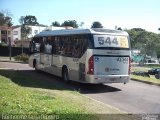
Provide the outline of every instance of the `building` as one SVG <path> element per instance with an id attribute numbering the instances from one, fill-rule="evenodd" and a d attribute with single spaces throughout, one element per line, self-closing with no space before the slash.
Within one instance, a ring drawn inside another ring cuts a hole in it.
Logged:
<path id="1" fill-rule="evenodd" d="M 41 32 L 47 28 L 49 26 L 41 25 L 26 25 L 26 26 L 31 28 L 30 35 L 29 33 L 28 38 L 32 38 L 33 37 L 37 34 Z"/>
<path id="2" fill-rule="evenodd" d="M 19 25 L 15 26 L 12 27 L 13 35 L 12 39 L 13 38 L 12 40 L 15 44 L 17 47 L 23 47 L 21 46 L 25 47 L 29 47 L 29 43 L 32 37 L 33 37 L 37 34 L 44 30 L 47 30 L 45 29 L 49 26 L 41 25 L 26 25 L 26 27 L 30 27 L 31 29 L 30 34 L 26 37 L 28 38 L 24 40 L 21 35 L 22 34 L 21 31 L 21 26 Z"/>
<path id="3" fill-rule="evenodd" d="M 48 26 L 48 28 L 47 26 L 45 30 L 61 30 L 66 29 L 68 28 L 62 27 L 58 27 L 52 26 Z"/>
<path id="4" fill-rule="evenodd" d="M 30 38 L 34 37 L 34 36 L 47 28 L 49 26 L 39 25 L 26 25 L 26 27 L 30 27 L 31 29 L 30 34 L 26 37 Z M 18 26 L 14 26 L 12 27 L 13 31 L 13 41 L 17 40 L 21 40 L 22 39 L 21 34 L 21 27 L 19 24 Z"/>
<path id="5" fill-rule="evenodd" d="M 13 26 L 12 29 L 13 37 L 13 41 L 20 40 L 21 40 L 21 26 L 19 25 L 15 26 Z"/>
<path id="6" fill-rule="evenodd" d="M 46 30 L 53 30 L 68 29 L 67 27 L 57 27 L 53 26 L 39 25 L 26 25 L 26 27 L 30 27 L 31 29 L 30 34 L 26 37 L 28 38 L 24 40 L 21 35 L 22 34 L 21 31 L 21 25 L 17 25 L 17 26 L 8 27 L 4 26 L 0 26 L 0 43 L 3 43 L 1 42 L 8 44 L 8 41 L 11 40 L 11 45 L 14 45 L 20 47 L 29 47 L 29 43 L 32 38 L 37 34 L 38 34 L 43 31 Z"/>
<path id="7" fill-rule="evenodd" d="M 10 27 L 4 26 L 0 26 L 0 43 L 3 43 L 8 44 L 11 39 L 12 42 L 12 28 Z"/>

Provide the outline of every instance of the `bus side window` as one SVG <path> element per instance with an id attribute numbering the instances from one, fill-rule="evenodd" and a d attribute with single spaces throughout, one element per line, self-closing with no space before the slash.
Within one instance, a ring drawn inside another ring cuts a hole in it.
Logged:
<path id="1" fill-rule="evenodd" d="M 59 37 L 57 36 L 54 37 L 53 48 L 53 54 L 59 55 L 60 48 L 59 45 Z"/>
<path id="2" fill-rule="evenodd" d="M 54 54 L 56 53 L 56 46 L 55 37 L 50 38 L 52 39 L 52 49 L 51 53 Z"/>
<path id="3" fill-rule="evenodd" d="M 41 44 L 39 43 L 35 43 L 35 52 L 40 52 L 40 48 Z"/>
<path id="4" fill-rule="evenodd" d="M 32 40 L 31 42 L 30 40 L 30 44 L 29 49 L 31 54 L 34 53 L 35 42 Z"/>
<path id="5" fill-rule="evenodd" d="M 35 37 L 35 39 L 34 37 L 30 43 L 30 53 L 36 53 L 40 52 L 40 49 L 41 43 L 40 39 Z"/>
<path id="6" fill-rule="evenodd" d="M 44 46 L 43 37 L 40 37 L 39 40 L 41 45 L 40 46 L 40 52 L 43 53 L 44 51 Z"/>
<path id="7" fill-rule="evenodd" d="M 62 52 L 64 56 L 71 57 L 72 55 L 72 48 L 71 41 L 69 36 L 65 36 L 63 39 L 63 48 Z"/>
<path id="8" fill-rule="evenodd" d="M 83 37 L 82 48 L 82 53 L 83 55 L 86 51 L 88 47 L 89 49 L 89 43 L 88 45 L 89 41 L 89 40 L 87 36 L 85 36 Z"/>
<path id="9" fill-rule="evenodd" d="M 81 36 L 75 35 L 77 36 L 73 36 L 72 41 L 73 45 L 73 49 L 72 53 L 73 57 L 78 58 L 82 57 L 81 56 L 81 46 L 80 42 L 81 44 L 80 39 Z"/>
<path id="10" fill-rule="evenodd" d="M 74 46 L 73 51 L 73 57 L 78 58 L 81 56 L 81 52 L 79 51 L 81 51 L 79 46 Z"/>
<path id="11" fill-rule="evenodd" d="M 46 37 L 45 45 L 45 49 L 44 53 L 49 54 L 53 53 L 52 52 L 52 38 L 50 37 Z"/>

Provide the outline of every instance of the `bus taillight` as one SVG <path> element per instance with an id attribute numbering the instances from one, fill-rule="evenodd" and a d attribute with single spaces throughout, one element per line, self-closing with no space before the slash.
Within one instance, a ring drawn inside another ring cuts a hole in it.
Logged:
<path id="1" fill-rule="evenodd" d="M 94 58 L 95 57 L 91 56 L 88 61 L 88 70 L 87 74 L 94 74 Z"/>

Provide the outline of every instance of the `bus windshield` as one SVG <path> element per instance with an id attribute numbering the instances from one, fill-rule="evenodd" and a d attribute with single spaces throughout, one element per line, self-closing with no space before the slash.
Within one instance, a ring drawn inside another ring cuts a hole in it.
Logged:
<path id="1" fill-rule="evenodd" d="M 128 50 L 130 46 L 129 45 L 129 41 L 127 36 L 123 36 L 109 35 L 93 35 L 94 43 L 94 47 L 97 48 L 120 48 L 124 49 L 123 48 L 127 49 L 128 47 Z"/>

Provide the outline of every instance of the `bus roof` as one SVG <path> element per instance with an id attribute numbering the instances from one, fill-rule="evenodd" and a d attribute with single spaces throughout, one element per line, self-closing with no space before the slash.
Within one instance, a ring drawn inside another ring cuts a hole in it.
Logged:
<path id="1" fill-rule="evenodd" d="M 46 36 L 55 36 L 66 35 L 70 35 L 85 34 L 106 34 L 115 35 L 119 35 L 128 36 L 128 33 L 124 31 L 119 30 L 115 30 L 100 28 L 95 28 L 91 29 L 65 29 L 59 30 L 47 31 L 43 31 L 36 35 L 35 36 L 35 37 Z"/>

